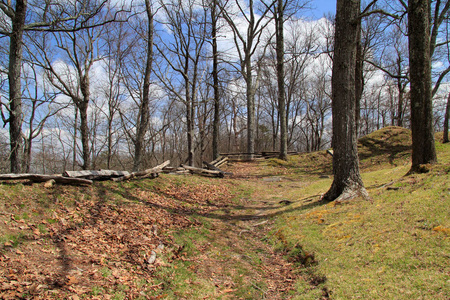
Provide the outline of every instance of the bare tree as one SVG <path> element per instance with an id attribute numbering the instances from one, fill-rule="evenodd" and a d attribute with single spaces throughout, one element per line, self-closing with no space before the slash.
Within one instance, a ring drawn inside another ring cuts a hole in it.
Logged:
<path id="1" fill-rule="evenodd" d="M 356 133 L 355 114 L 355 101 L 356 97 L 355 76 L 357 55 L 358 33 L 358 19 L 360 16 L 360 0 L 337 0 L 334 53 L 333 60 L 332 85 L 332 101 L 333 131 L 332 144 L 334 149 L 333 162 L 333 168 L 334 180 L 329 190 L 322 198 L 323 201 L 343 200 L 350 199 L 357 196 L 369 197 L 365 189 L 360 175 Z"/>
<path id="2" fill-rule="evenodd" d="M 214 101 L 214 108 L 213 131 L 213 138 L 212 145 L 213 159 L 217 159 L 219 156 L 219 150 L 220 128 L 220 98 L 219 75 L 218 48 L 217 43 L 218 33 L 217 35 L 218 27 L 219 13 L 217 12 L 218 6 L 217 0 L 213 0 L 209 9 L 211 14 L 211 32 L 212 46 L 213 68 L 212 73 L 213 79 Z"/>
<path id="3" fill-rule="evenodd" d="M 396 111 L 393 120 L 397 126 L 404 126 L 405 100 L 406 91 L 409 84 L 409 60 L 407 48 L 408 46 L 406 37 L 404 33 L 405 30 L 403 22 L 394 22 L 391 30 L 386 29 L 379 32 L 378 36 L 380 49 L 377 49 L 373 52 L 379 53 L 379 57 L 376 60 L 376 62 L 372 61 L 373 56 L 364 58 L 366 62 L 374 66 L 382 71 L 390 78 L 394 80 L 397 90 L 397 100 Z M 377 24 L 383 24 L 382 19 Z"/>
<path id="4" fill-rule="evenodd" d="M 124 23 L 114 23 L 109 25 L 103 37 L 106 47 L 104 51 L 105 59 L 103 66 L 106 76 L 104 86 L 102 87 L 103 97 L 107 100 L 106 108 L 101 108 L 106 118 L 106 140 L 107 146 L 105 164 L 107 169 L 111 169 L 113 164 L 113 157 L 118 158 L 117 151 L 117 147 L 120 141 L 120 137 L 123 132 L 120 122 L 119 113 L 120 104 L 125 101 L 125 89 L 123 85 L 124 80 L 121 75 L 121 67 L 124 63 L 123 61 L 130 51 L 129 45 L 126 41 L 130 36 L 129 27 Z"/>
<path id="5" fill-rule="evenodd" d="M 150 118 L 150 113 L 149 109 L 150 101 L 150 87 L 151 83 L 150 78 L 152 72 L 153 56 L 154 26 L 154 12 L 152 8 L 152 4 L 150 0 L 145 0 L 145 9 L 147 20 L 147 29 L 146 31 L 147 35 L 145 38 L 146 42 L 146 53 L 145 66 L 142 90 L 142 101 L 139 106 L 138 118 L 136 124 L 136 134 L 134 142 L 134 149 L 135 151 L 133 167 L 133 171 L 137 171 L 141 169 L 142 160 L 144 148 L 144 143 L 146 132 L 147 134 Z"/>
<path id="6" fill-rule="evenodd" d="M 44 39 L 35 45 L 40 49 L 39 57 L 42 67 L 46 69 L 48 79 L 55 88 L 63 94 L 70 98 L 77 110 L 80 121 L 79 128 L 81 139 L 83 164 L 80 166 L 84 169 L 89 169 L 91 165 L 91 146 L 88 109 L 89 104 L 92 100 L 91 91 L 91 72 L 95 63 L 103 59 L 100 55 L 101 39 L 105 27 L 94 26 L 81 30 L 75 30 L 81 26 L 79 23 L 86 23 L 85 19 L 78 19 L 73 21 L 73 30 L 44 35 Z M 51 56 L 53 51 L 48 48 L 52 43 L 56 43 L 56 48 L 65 59 L 64 61 L 58 60 Z M 95 25 L 95 20 L 91 20 L 92 24 Z"/>
<path id="7" fill-rule="evenodd" d="M 161 72 L 158 76 L 170 93 L 176 96 L 178 100 L 185 104 L 186 111 L 185 115 L 187 138 L 187 150 L 188 154 L 187 161 L 189 165 L 194 165 L 194 151 L 195 107 L 197 104 L 199 81 L 205 78 L 206 67 L 200 65 L 206 55 L 204 46 L 207 40 L 207 6 L 197 6 L 194 0 L 187 1 L 175 0 L 169 3 L 161 3 L 161 6 L 167 19 L 164 24 L 169 27 L 174 39 L 170 42 L 160 41 L 157 47 L 159 52 L 164 58 L 166 63 L 175 73 L 172 79 L 164 78 L 166 72 Z M 181 85 L 176 84 L 178 81 Z"/>
<path id="8" fill-rule="evenodd" d="M 1 103 L 0 105 L 4 105 L 7 109 L 9 114 L 9 118 L 3 118 L 4 124 L 9 123 L 10 143 L 11 150 L 9 159 L 10 161 L 10 171 L 13 173 L 20 173 L 20 155 L 22 135 L 22 108 L 21 85 L 21 73 L 23 53 L 23 36 L 26 26 L 27 0 L 16 0 L 14 8 L 10 2 L 6 3 L 3 0 L 0 4 L 0 8 L 5 16 L 10 20 L 11 26 L 2 26 L 1 34 L 8 36 L 10 44 L 9 55 L 8 77 L 9 87 L 9 98 L 7 104 Z"/>
<path id="9" fill-rule="evenodd" d="M 432 46 L 430 43 L 430 23 L 431 7 L 429 1 L 410 0 L 408 3 L 408 25 L 410 74 L 411 82 L 410 86 L 411 90 L 411 118 L 412 140 L 412 164 L 410 172 L 421 172 L 421 164 L 435 163 L 437 160 L 434 139 L 432 124 L 432 101 L 431 78 L 431 52 Z"/>
<path id="10" fill-rule="evenodd" d="M 267 3 L 262 2 L 262 6 L 258 17 L 257 12 L 257 4 L 252 0 L 247 2 L 235 1 L 231 3 L 237 8 L 237 13 L 233 13 L 234 9 L 228 9 L 223 5 L 223 16 L 232 30 L 234 37 L 234 42 L 238 53 L 239 59 L 235 69 L 244 77 L 246 85 L 247 117 L 247 153 L 251 159 L 255 152 L 255 133 L 256 129 L 255 116 L 255 96 L 259 78 L 254 81 L 254 55 L 261 45 L 264 30 L 269 24 L 271 20 L 268 15 L 275 1 Z M 245 33 L 241 28 L 240 24 L 236 23 L 238 19 L 245 23 Z M 258 57 L 264 57 L 263 54 Z"/>
<path id="11" fill-rule="evenodd" d="M 10 139 L 11 150 L 10 155 L 10 160 L 11 172 L 16 173 L 20 172 L 20 152 L 22 145 L 22 115 L 21 72 L 23 56 L 24 34 L 27 31 L 68 31 L 78 30 L 85 26 L 86 22 L 79 22 L 76 27 L 65 28 L 65 25 L 71 25 L 75 19 L 82 17 L 86 20 L 90 19 L 99 12 L 106 2 L 86 1 L 79 2 L 73 7 L 62 5 L 57 1 L 33 2 L 29 8 L 28 0 L 18 0 L 13 2 L 9 1 L 0 1 L 0 9 L 5 20 L 0 25 L 0 34 L 9 37 L 8 71 L 9 95 L 8 103 L 1 103 L 0 105 L 6 108 L 9 116 L 3 119 L 4 123 L 9 123 Z M 109 21 L 102 21 L 103 24 Z"/>
<path id="12" fill-rule="evenodd" d="M 450 93 L 447 98 L 447 102 L 446 106 L 444 119 L 443 134 L 443 143 L 448 143 L 449 141 L 449 133 L 448 135 L 449 130 L 449 126 L 450 110 Z"/>
<path id="13" fill-rule="evenodd" d="M 22 133 L 23 135 L 24 146 L 23 153 L 22 170 L 27 173 L 30 172 L 32 156 L 32 148 L 33 140 L 40 135 L 46 124 L 47 120 L 66 107 L 67 106 L 55 105 L 54 101 L 57 95 L 57 94 L 50 92 L 46 82 L 43 82 L 43 86 L 38 83 L 39 77 L 43 74 L 38 74 L 37 66 L 29 62 L 28 67 L 28 72 L 24 72 L 24 78 L 25 86 L 23 100 L 24 112 L 27 117 L 25 120 L 26 130 Z"/>
<path id="14" fill-rule="evenodd" d="M 287 145 L 287 123 L 286 110 L 285 87 L 284 53 L 284 25 L 285 19 L 284 14 L 286 3 L 282 0 L 278 0 L 275 9 L 274 17 L 276 29 L 276 44 L 277 66 L 278 99 L 278 107 L 280 119 L 280 151 L 279 158 L 283 160 L 287 160 Z"/>

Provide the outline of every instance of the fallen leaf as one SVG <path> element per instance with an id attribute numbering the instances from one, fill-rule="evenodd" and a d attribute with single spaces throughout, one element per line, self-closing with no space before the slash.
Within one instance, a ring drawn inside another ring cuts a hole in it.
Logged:
<path id="1" fill-rule="evenodd" d="M 78 283 L 78 279 L 74 276 L 67 276 L 67 283 L 65 284 L 70 285 L 76 284 Z"/>

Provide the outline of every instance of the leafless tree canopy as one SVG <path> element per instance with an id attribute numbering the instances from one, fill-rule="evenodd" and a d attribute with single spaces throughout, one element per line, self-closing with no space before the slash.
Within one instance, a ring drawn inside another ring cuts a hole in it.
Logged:
<path id="1" fill-rule="evenodd" d="M 0 131 L 1 173 L 59 173 L 69 170 L 105 168 L 138 171 L 170 159 L 172 163 L 195 166 L 218 157 L 219 153 L 239 152 L 251 157 L 260 151 L 280 151 L 280 158 L 285 159 L 288 151 L 306 152 L 329 148 L 342 140 L 333 138 L 334 107 L 332 85 L 333 60 L 342 47 L 335 39 L 336 22 L 334 15 L 313 20 L 310 16 L 314 1 L 298 0 L 207 0 L 171 1 L 145 0 L 120 2 L 103 0 L 52 1 L 0 0 L 0 104 L 3 127 Z M 417 117 L 414 103 L 423 103 L 428 108 L 419 116 L 427 125 L 427 136 L 448 127 L 448 102 L 450 91 L 446 74 L 450 71 L 448 1 L 432 0 L 429 8 L 426 44 L 417 55 L 412 52 L 416 27 L 410 26 L 414 19 L 415 1 L 392 1 L 378 0 L 360 4 L 347 0 L 361 11 L 354 19 L 359 22 L 356 71 L 354 101 L 355 139 L 387 125 L 401 126 L 414 129 Z M 414 61 L 418 55 L 430 64 L 427 99 L 416 100 Z"/>

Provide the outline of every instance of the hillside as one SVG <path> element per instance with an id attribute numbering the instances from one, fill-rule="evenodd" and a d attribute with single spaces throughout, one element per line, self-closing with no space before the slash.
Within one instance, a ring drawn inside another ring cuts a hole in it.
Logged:
<path id="1" fill-rule="evenodd" d="M 288 162 L 273 159 L 256 163 L 240 163 L 227 167 L 234 174 L 231 178 L 219 179 L 190 176 L 163 175 L 158 178 L 119 183 L 100 182 L 91 187 L 44 186 L 25 182 L 0 183 L 0 298 L 7 299 L 359 299 L 448 299 L 450 295 L 450 145 L 437 144 L 439 162 L 425 174 L 405 176 L 409 168 L 410 136 L 409 131 L 395 127 L 388 127 L 362 138 L 359 147 L 364 182 L 372 201 L 357 200 L 340 205 L 319 203 L 319 198 L 331 185 L 331 156 L 322 151 L 290 157 Z"/>

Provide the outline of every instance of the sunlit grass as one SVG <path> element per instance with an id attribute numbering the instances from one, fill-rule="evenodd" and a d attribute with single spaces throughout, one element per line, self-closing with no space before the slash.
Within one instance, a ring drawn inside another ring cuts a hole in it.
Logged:
<path id="1" fill-rule="evenodd" d="M 392 133 L 387 130 L 374 133 L 359 146 L 362 151 L 361 168 L 364 183 L 371 197 L 370 201 L 359 199 L 340 204 L 331 203 L 324 205 L 318 201 L 331 185 L 331 156 L 324 151 L 293 156 L 286 162 L 272 159 L 255 164 L 256 175 L 248 179 L 219 179 L 194 176 L 164 176 L 151 180 L 139 180 L 119 183 L 113 182 L 95 183 L 93 187 L 57 186 L 49 191 L 38 185 L 15 184 L 0 186 L 1 209 L 5 212 L 0 221 L 6 225 L 15 224 L 11 229 L 0 228 L 0 246 L 4 252 L 29 242 L 26 234 L 31 235 L 32 229 L 21 230 L 19 226 L 31 223 L 43 234 L 47 232 L 47 225 L 57 223 L 53 213 L 56 206 L 73 206 L 78 201 L 93 201 L 111 204 L 111 210 L 120 205 L 151 204 L 154 197 L 160 196 L 175 203 L 182 203 L 184 208 L 192 210 L 192 214 L 186 216 L 195 226 L 181 229 L 161 228 L 161 235 L 167 243 L 165 250 L 158 254 L 152 280 L 142 283 L 143 297 L 152 296 L 164 299 L 263 299 L 267 284 L 262 277 L 257 277 L 265 266 L 259 251 L 246 236 L 248 221 L 234 220 L 227 222 L 230 232 L 216 230 L 219 223 L 200 210 L 220 202 L 222 198 L 231 197 L 232 202 L 214 213 L 217 220 L 234 214 L 265 214 L 262 219 L 269 218 L 262 240 L 269 243 L 282 255 L 296 266 L 296 271 L 300 276 L 289 296 L 295 299 L 319 299 L 327 296 L 333 299 L 450 299 L 450 144 L 436 143 L 439 163 L 430 167 L 430 173 L 405 176 L 411 165 L 406 139 L 410 137 L 403 129 L 395 128 Z M 218 188 L 214 204 L 186 200 L 190 193 L 194 194 L 206 186 Z M 119 287 L 113 291 L 115 299 L 126 299 L 127 286 Z M 93 286 L 91 296 L 100 296 L 110 291 L 99 286 Z M 99 273 L 106 279 L 111 278 L 111 269 L 105 266 Z M 170 196 L 167 192 L 175 188 L 188 193 Z M 222 195 L 219 187 L 227 185 L 232 195 Z M 393 142 L 395 152 L 390 152 L 389 143 L 382 143 L 378 140 Z M 234 239 L 227 240 L 227 234 L 234 234 Z"/>
<path id="2" fill-rule="evenodd" d="M 314 253 L 317 264 L 312 273 L 325 274 L 326 282 L 315 287 L 305 281 L 297 282 L 297 299 L 316 299 L 321 295 L 319 291 L 326 288 L 332 299 L 448 299 L 450 295 L 450 184 L 449 166 L 450 160 L 450 146 L 437 143 L 439 164 L 433 167 L 428 174 L 405 176 L 410 167 L 408 161 L 396 166 L 383 164 L 374 171 L 362 173 L 365 184 L 373 201 L 359 199 L 339 205 L 332 203 L 303 210 L 299 209 L 281 215 L 276 221 L 276 227 L 289 244 L 298 243 L 306 250 Z M 298 191 L 307 195 L 322 192 L 324 188 L 316 182 Z M 272 240 L 275 244 L 279 243 L 279 239 L 275 235 Z"/>

